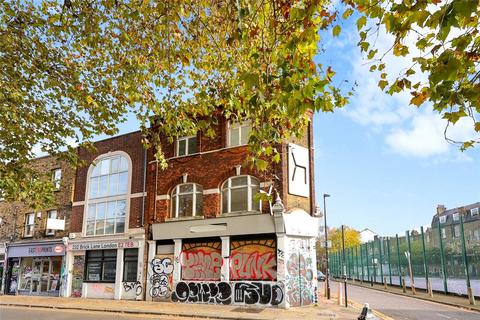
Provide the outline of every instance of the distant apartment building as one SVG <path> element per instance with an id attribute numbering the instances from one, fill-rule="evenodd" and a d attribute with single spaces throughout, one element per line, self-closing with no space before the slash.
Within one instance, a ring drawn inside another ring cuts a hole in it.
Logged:
<path id="1" fill-rule="evenodd" d="M 72 203 L 72 188 L 76 172 L 65 162 L 50 156 L 33 159 L 30 165 L 40 172 L 51 176 L 52 180 L 56 189 L 55 194 L 55 206 L 41 210 L 34 210 L 19 202 L 10 202 L 0 199 L 0 261 L 2 293 L 9 294 L 59 296 L 64 288 L 62 280 L 64 276 L 65 255 L 66 251 L 65 242 L 71 221 Z"/>
<path id="2" fill-rule="evenodd" d="M 463 216 L 465 240 L 467 246 L 469 245 L 480 244 L 480 201 L 472 204 L 450 209 L 448 209 L 443 205 L 438 205 L 436 214 L 432 219 L 430 232 L 430 236 L 435 246 L 439 245 L 439 238 L 440 236 L 445 247 L 454 247 L 459 245 L 461 233 L 460 216 Z"/>

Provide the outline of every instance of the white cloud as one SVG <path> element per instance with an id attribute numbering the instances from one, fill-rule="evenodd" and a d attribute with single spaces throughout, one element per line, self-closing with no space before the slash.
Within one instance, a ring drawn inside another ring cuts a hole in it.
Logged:
<path id="1" fill-rule="evenodd" d="M 366 127 L 376 135 L 383 135 L 383 140 L 390 151 L 403 156 L 431 160 L 435 163 L 444 162 L 458 162 L 473 161 L 470 157 L 460 152 L 458 146 L 452 144 L 445 140 L 444 133 L 447 122 L 443 119 L 426 104 L 418 109 L 409 104 L 411 97 L 410 92 L 402 92 L 391 96 L 381 91 L 377 84 L 380 78 L 378 74 L 369 72 L 370 66 L 360 53 L 358 48 L 354 44 L 359 40 L 353 40 L 350 47 L 344 47 L 342 42 L 342 58 L 350 63 L 351 71 L 349 78 L 354 79 L 358 82 L 356 93 L 351 102 L 342 112 L 356 122 Z M 412 65 L 411 57 L 419 53 L 412 51 L 408 57 L 400 58 L 388 54 L 384 59 L 389 79 L 393 79 Z M 450 125 L 447 135 L 451 140 L 464 141 L 480 136 L 474 134 L 472 123 L 466 119 L 460 121 L 454 126 Z M 376 42 L 376 47 L 381 53 L 387 51 L 393 43 L 393 37 L 381 32 Z M 412 82 L 427 81 L 426 75 L 418 71 Z M 356 32 L 353 27 L 346 33 L 351 34 Z M 412 36 L 410 43 L 416 39 Z M 351 35 L 347 39 L 351 41 Z"/>

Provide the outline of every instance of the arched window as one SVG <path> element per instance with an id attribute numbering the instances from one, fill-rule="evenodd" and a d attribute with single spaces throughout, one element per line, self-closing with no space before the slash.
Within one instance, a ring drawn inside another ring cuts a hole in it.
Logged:
<path id="1" fill-rule="evenodd" d="M 181 217 L 185 217 L 202 216 L 203 202 L 203 189 L 200 185 L 193 183 L 178 184 L 172 191 L 171 202 L 172 217 L 178 218 Z"/>
<path id="2" fill-rule="evenodd" d="M 260 188 L 259 180 L 251 176 L 235 176 L 237 177 L 232 177 L 225 181 L 222 187 L 222 213 L 227 213 L 247 211 L 261 211 L 261 205 L 260 201 L 255 201 L 254 197 L 259 192 Z"/>
<path id="3" fill-rule="evenodd" d="M 86 236 L 116 234 L 125 232 L 125 225 L 127 206 L 127 198 L 129 190 L 129 160 L 123 154 L 117 154 L 112 156 L 103 157 L 97 160 L 93 166 L 89 170 L 87 197 L 87 208 L 86 231 Z"/>

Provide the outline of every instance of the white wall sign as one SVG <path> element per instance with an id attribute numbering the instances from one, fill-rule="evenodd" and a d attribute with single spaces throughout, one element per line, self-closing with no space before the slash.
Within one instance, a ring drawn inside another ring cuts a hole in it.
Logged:
<path id="1" fill-rule="evenodd" d="M 57 219 L 49 218 L 47 220 L 47 224 L 46 228 L 48 229 L 57 230 L 65 230 L 65 220 L 61 219 Z"/>
<path id="2" fill-rule="evenodd" d="M 107 249 L 130 248 L 135 248 L 139 246 L 139 245 L 137 241 L 123 241 L 119 242 L 113 242 L 91 243 L 78 243 L 70 244 L 68 245 L 68 249 L 69 251 L 74 250 L 72 251 L 79 250 L 96 250 Z"/>
<path id="3" fill-rule="evenodd" d="M 291 143 L 290 143 L 288 147 L 288 177 L 289 187 L 288 192 L 291 194 L 306 197 L 310 197 L 310 188 L 309 184 L 310 180 L 309 171 L 309 152 L 307 148 Z"/>

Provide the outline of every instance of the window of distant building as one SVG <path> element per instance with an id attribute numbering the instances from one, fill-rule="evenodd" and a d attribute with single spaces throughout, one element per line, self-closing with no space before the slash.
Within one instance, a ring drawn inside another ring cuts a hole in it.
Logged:
<path id="1" fill-rule="evenodd" d="M 442 224 L 446 222 L 446 216 L 440 216 L 439 218 L 439 222 Z"/>
<path id="2" fill-rule="evenodd" d="M 459 221 L 459 217 L 460 218 L 458 211 L 457 213 L 455 213 L 452 215 L 453 219 L 453 221 Z"/>
<path id="3" fill-rule="evenodd" d="M 444 240 L 446 237 L 446 232 L 445 228 L 441 228 L 441 236 Z"/>
<path id="4" fill-rule="evenodd" d="M 115 152 L 115 153 L 104 156 L 96 160 L 89 170 L 86 211 L 86 223 L 85 232 L 87 236 L 117 234 L 125 232 L 125 223 L 128 213 L 127 202 L 129 191 L 130 167 L 131 165 L 128 156 L 122 152 Z"/>
<path id="5" fill-rule="evenodd" d="M 86 269 L 85 280 L 93 282 L 108 282 L 112 283 L 115 282 L 116 269 L 117 249 L 113 250 L 88 250 L 86 253 Z"/>
<path id="6" fill-rule="evenodd" d="M 477 207 L 478 208 L 474 208 L 470 210 L 471 216 L 475 216 L 479 215 L 479 208 Z"/>
<path id="7" fill-rule="evenodd" d="M 457 238 L 460 237 L 460 225 L 455 225 L 453 229 L 453 237 Z"/>

